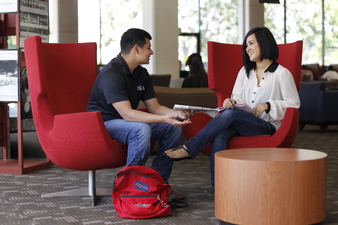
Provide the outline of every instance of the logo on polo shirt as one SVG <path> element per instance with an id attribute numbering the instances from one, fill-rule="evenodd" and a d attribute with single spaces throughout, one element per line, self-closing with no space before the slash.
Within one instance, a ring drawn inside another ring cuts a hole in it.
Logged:
<path id="1" fill-rule="evenodd" d="M 137 91 L 144 91 L 145 89 L 146 88 L 142 85 L 138 86 L 137 87 Z"/>

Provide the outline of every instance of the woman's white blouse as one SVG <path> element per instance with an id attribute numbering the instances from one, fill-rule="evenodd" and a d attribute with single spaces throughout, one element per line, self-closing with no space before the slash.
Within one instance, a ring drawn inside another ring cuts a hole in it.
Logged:
<path id="1" fill-rule="evenodd" d="M 299 108 L 300 104 L 300 101 L 297 89 L 292 75 L 289 70 L 279 64 L 273 72 L 268 68 L 265 72 L 259 85 L 257 82 L 256 72 L 253 68 L 249 74 L 249 79 L 246 74 L 243 66 L 239 72 L 232 93 L 232 98 L 238 103 L 245 103 L 253 108 L 256 104 L 269 102 L 271 106 L 269 113 L 263 112 L 260 116 L 260 118 L 271 123 L 277 130 L 280 126 L 285 114 L 287 108 L 291 107 L 294 108 Z"/>

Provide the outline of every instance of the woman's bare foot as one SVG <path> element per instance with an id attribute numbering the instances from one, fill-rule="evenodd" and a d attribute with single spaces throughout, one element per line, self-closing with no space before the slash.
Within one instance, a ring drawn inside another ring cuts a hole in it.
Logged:
<path id="1" fill-rule="evenodd" d="M 190 153 L 189 152 L 185 145 L 175 148 L 171 149 L 164 152 L 165 155 L 169 158 L 173 160 L 177 161 L 185 159 L 191 159 Z"/>

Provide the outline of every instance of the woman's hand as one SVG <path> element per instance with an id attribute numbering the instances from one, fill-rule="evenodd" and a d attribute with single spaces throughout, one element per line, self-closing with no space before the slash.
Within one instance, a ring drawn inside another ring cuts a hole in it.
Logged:
<path id="1" fill-rule="evenodd" d="M 267 103 L 258 103 L 253 109 L 253 114 L 256 116 L 260 116 L 263 112 L 264 111 L 268 110 L 268 106 Z"/>
<path id="2" fill-rule="evenodd" d="M 222 106 L 226 109 L 233 108 L 233 107 L 236 103 L 236 101 L 230 98 L 226 98 L 228 99 L 225 99 Z"/>

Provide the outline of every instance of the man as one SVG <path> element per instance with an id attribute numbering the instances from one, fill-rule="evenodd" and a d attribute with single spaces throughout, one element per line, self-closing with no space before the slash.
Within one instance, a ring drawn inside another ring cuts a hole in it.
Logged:
<path id="1" fill-rule="evenodd" d="M 157 155 L 150 166 L 161 174 L 166 183 L 172 171 L 173 160 L 167 158 L 163 153 L 166 150 L 178 145 L 181 133 L 181 126 L 191 123 L 190 118 L 194 112 L 186 110 L 175 112 L 168 108 L 159 104 L 154 92 L 152 82 L 148 72 L 139 64 L 149 64 L 150 57 L 153 53 L 150 41 L 152 38 L 150 34 L 143 30 L 134 28 L 128 30 L 122 35 L 120 43 L 121 48 L 121 52 L 104 67 L 99 74 L 92 89 L 87 107 L 87 111 L 100 111 L 107 129 L 112 138 L 124 144 L 128 145 L 127 166 L 134 165 L 144 165 L 149 155 L 151 141 L 158 140 L 160 141 Z M 137 110 L 138 105 L 140 100 L 144 102 L 148 112 Z"/>
<path id="2" fill-rule="evenodd" d="M 337 71 L 334 70 L 331 64 L 328 68 L 328 69 L 320 78 L 320 80 L 332 80 L 330 79 L 334 80 L 338 79 L 338 75 Z"/>

